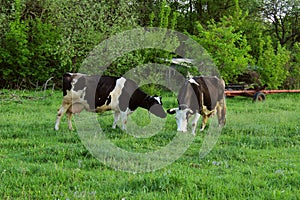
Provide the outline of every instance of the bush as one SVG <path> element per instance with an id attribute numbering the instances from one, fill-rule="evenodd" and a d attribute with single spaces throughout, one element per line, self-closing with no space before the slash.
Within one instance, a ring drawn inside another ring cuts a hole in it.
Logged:
<path id="1" fill-rule="evenodd" d="M 288 75 L 283 85 L 285 88 L 294 89 L 299 89 L 300 87 L 300 69 L 299 65 L 300 61 L 300 44 L 299 42 L 295 44 L 291 55 L 290 65 L 288 69 Z"/>
<path id="2" fill-rule="evenodd" d="M 290 59 L 290 52 L 283 47 L 278 43 L 277 51 L 273 48 L 271 38 L 267 36 L 266 41 L 265 41 L 261 39 L 260 42 L 260 54 L 257 63 L 258 67 L 259 65 L 258 71 L 260 75 L 260 80 L 262 84 L 267 84 L 270 88 L 275 89 L 276 89 L 282 85 L 288 75 L 288 63 Z"/>

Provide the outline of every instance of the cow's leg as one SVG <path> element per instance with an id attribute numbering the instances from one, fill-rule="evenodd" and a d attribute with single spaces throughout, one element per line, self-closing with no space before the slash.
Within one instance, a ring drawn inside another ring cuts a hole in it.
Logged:
<path id="1" fill-rule="evenodd" d="M 120 117 L 120 112 L 119 111 L 115 111 L 114 114 L 114 120 L 112 128 L 115 129 L 116 127 L 116 125 Z"/>
<path id="2" fill-rule="evenodd" d="M 221 114 L 222 116 L 222 110 L 221 105 L 219 102 L 216 107 L 217 112 L 218 122 L 219 126 L 220 126 L 222 118 Z"/>
<path id="3" fill-rule="evenodd" d="M 192 123 L 192 134 L 195 135 L 196 133 L 195 132 L 197 125 L 197 123 L 201 115 L 198 113 L 196 113 L 191 123 Z"/>
<path id="4" fill-rule="evenodd" d="M 200 132 L 201 131 L 203 131 L 204 130 L 209 117 L 210 116 L 204 115 L 203 116 Z"/>
<path id="5" fill-rule="evenodd" d="M 68 126 L 69 130 L 74 130 L 72 126 L 72 120 L 71 122 L 72 115 L 72 111 L 71 113 L 68 109 L 67 114 L 68 122 Z"/>
<path id="6" fill-rule="evenodd" d="M 61 118 L 65 112 L 64 109 L 64 108 L 62 105 L 58 111 L 55 125 L 55 130 L 59 130 L 59 123 L 60 125 Z"/>
<path id="7" fill-rule="evenodd" d="M 66 112 L 69 108 L 70 105 L 62 105 L 58 111 L 55 125 L 55 130 L 59 130 L 59 125 L 62 117 Z"/>
<path id="8" fill-rule="evenodd" d="M 219 125 L 220 126 L 224 126 L 226 122 L 226 104 L 224 99 L 222 100 L 221 100 L 217 108 L 218 121 Z"/>
<path id="9" fill-rule="evenodd" d="M 128 113 L 126 110 L 125 112 L 121 111 L 120 114 L 121 114 L 122 128 L 124 130 L 126 130 L 126 126 Z"/>

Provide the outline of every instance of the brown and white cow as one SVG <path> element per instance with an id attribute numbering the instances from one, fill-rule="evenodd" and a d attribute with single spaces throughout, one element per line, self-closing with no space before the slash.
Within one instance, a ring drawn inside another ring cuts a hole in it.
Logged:
<path id="1" fill-rule="evenodd" d="M 197 123 L 201 114 L 203 118 L 200 131 L 203 131 L 205 127 L 209 117 L 216 112 L 218 117 L 218 124 L 224 126 L 226 121 L 226 107 L 224 89 L 225 91 L 225 82 L 215 76 L 198 76 L 187 80 L 181 88 L 177 97 L 179 107 L 175 108 L 166 110 L 170 114 L 176 114 L 177 131 L 187 132 L 188 121 L 192 115 L 194 117 L 192 120 L 192 134 L 195 134 Z"/>
<path id="2" fill-rule="evenodd" d="M 64 113 L 67 113 L 69 130 L 73 130 L 71 119 L 73 113 L 79 113 L 83 110 L 100 113 L 109 110 L 114 110 L 114 117 L 113 128 L 115 128 L 118 120 L 121 116 L 122 125 L 122 129 L 126 129 L 127 116 L 139 107 L 141 107 L 148 110 L 155 115 L 162 118 L 166 118 L 166 114 L 163 109 L 162 104 L 161 97 L 156 96 L 150 96 L 143 92 L 134 81 L 122 77 L 100 76 L 96 75 L 92 76 L 76 73 L 66 73 L 63 77 L 63 99 L 62 104 L 58 112 L 55 126 L 55 130 L 59 129 L 60 120 Z"/>

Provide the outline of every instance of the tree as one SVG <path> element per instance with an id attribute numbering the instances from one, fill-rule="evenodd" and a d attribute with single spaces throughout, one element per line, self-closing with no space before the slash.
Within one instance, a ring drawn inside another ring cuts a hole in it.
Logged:
<path id="1" fill-rule="evenodd" d="M 300 69 L 299 65 L 300 61 L 300 42 L 296 42 L 293 47 L 292 51 L 291 52 L 291 56 L 290 63 L 288 69 L 288 75 L 283 85 L 285 87 L 283 88 L 295 89 L 299 89 L 300 87 Z"/>
<path id="2" fill-rule="evenodd" d="M 10 21 L 8 25 L 8 32 L 4 34 L 3 41 L 2 39 L 1 45 L 2 45 L 0 57 L 1 65 L 0 72 L 2 77 L 4 81 L 12 79 L 13 84 L 19 85 L 23 78 L 25 78 L 27 74 L 27 70 L 25 66 L 26 66 L 30 59 L 31 53 L 28 47 L 28 40 L 27 36 L 28 28 L 28 23 L 21 20 L 22 6 L 20 0 L 16 0 L 14 6 L 15 10 L 13 13 L 14 21 Z M 16 75 L 15 72 L 20 71 L 20 74 Z"/>
<path id="3" fill-rule="evenodd" d="M 104 0 L 100 1 L 92 0 L 58 0 L 54 2 L 53 0 L 50 8 L 52 13 L 51 18 L 53 22 L 60 30 L 62 34 L 62 40 L 59 48 L 60 54 L 65 55 L 62 59 L 62 63 L 68 71 L 78 71 L 82 62 L 91 50 L 103 40 L 116 33 L 136 27 L 135 18 L 135 14 L 132 10 L 128 1 L 121 0 L 117 0 L 113 2 Z"/>
<path id="4" fill-rule="evenodd" d="M 295 42 L 300 40 L 300 27 L 299 23 L 300 4 L 298 0 L 261 0 L 260 2 L 259 9 L 262 14 L 265 25 L 268 27 L 268 33 L 275 38 L 280 42 L 281 46 L 288 45 L 289 48 L 293 46 Z"/>
<path id="5" fill-rule="evenodd" d="M 237 76 L 243 73 L 247 69 L 248 65 L 252 63 L 252 59 L 248 52 L 252 49 L 247 43 L 247 39 L 239 29 L 240 25 L 244 23 L 245 18 L 247 14 L 242 12 L 237 3 L 236 7 L 236 11 L 233 16 L 223 17 L 220 22 L 216 22 L 212 19 L 207 28 L 204 27 L 198 23 L 197 27 L 198 29 L 198 35 L 194 39 L 200 43 L 208 52 L 212 57 L 222 76 L 226 82 L 235 82 Z"/>
<path id="6" fill-rule="evenodd" d="M 55 1 L 47 0 L 15 0 L 6 2 L 0 9 L 5 12 L 0 15 L 1 28 L 0 55 L 0 68 L 1 82 L 3 87 L 17 88 L 24 87 L 32 87 L 45 82 L 50 76 L 54 76 L 56 80 L 61 80 L 61 74 L 67 71 L 76 72 L 80 67 L 82 62 L 91 50 L 104 39 L 113 34 L 136 26 L 135 19 L 135 14 L 131 12 L 131 8 L 129 2 L 122 0 L 113 2 L 104 0 L 100 1 L 80 0 L 59 0 Z"/>
<path id="7" fill-rule="evenodd" d="M 57 29 L 50 24 L 45 22 L 44 14 L 46 14 L 44 9 L 41 1 L 29 2 L 31 1 L 22 2 L 19 0 L 15 0 L 12 7 L 12 11 L 6 13 L 12 13 L 12 16 L 6 16 L 13 19 L 8 23 L 9 28 L 5 31 L 3 39 L 1 43 L 0 68 L 0 72 L 3 79 L 3 86 L 11 88 L 18 88 L 35 87 L 40 83 L 44 83 L 49 77 L 53 76 L 59 71 L 57 68 L 59 58 L 56 53 L 56 47 L 60 38 Z M 40 76 L 42 72 L 44 76 Z"/>
<path id="8" fill-rule="evenodd" d="M 261 37 L 259 46 L 260 48 L 260 55 L 257 61 L 257 67 L 258 65 L 257 71 L 259 72 L 260 76 L 260 80 L 263 84 L 267 84 L 269 88 L 273 88 L 276 89 L 283 84 L 283 83 L 288 75 L 288 62 L 290 59 L 290 52 L 288 51 L 278 43 L 276 51 L 273 47 L 272 45 L 271 36 L 267 37 L 265 42 Z"/>
<path id="9" fill-rule="evenodd" d="M 178 25 L 179 31 L 186 31 L 191 34 L 197 34 L 197 28 L 195 25 L 198 21 L 202 26 L 206 27 L 209 21 L 213 20 L 216 22 L 221 22 L 222 17 L 231 15 L 235 11 L 235 7 L 236 3 L 235 0 L 225 0 L 227 1 L 221 0 L 188 0 L 184 1 L 170 1 L 169 3 L 173 11 L 178 11 L 180 14 L 178 18 Z"/>

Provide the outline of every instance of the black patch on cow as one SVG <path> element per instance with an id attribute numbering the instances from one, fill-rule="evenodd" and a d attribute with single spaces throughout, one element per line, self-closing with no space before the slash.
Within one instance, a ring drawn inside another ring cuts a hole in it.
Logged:
<path id="1" fill-rule="evenodd" d="M 71 84 L 72 80 L 72 75 L 69 73 L 65 73 L 63 76 L 63 96 L 67 95 L 67 90 L 71 90 L 72 86 Z"/>
<path id="2" fill-rule="evenodd" d="M 109 105 L 111 102 L 111 96 L 109 95 L 111 91 L 113 91 L 116 86 L 116 82 L 118 78 L 119 77 L 101 76 L 101 77 L 97 86 L 95 90 L 96 91 L 95 100 L 95 108 L 103 106 L 104 104 Z M 110 102 L 107 102 L 108 101 Z"/>
<path id="3" fill-rule="evenodd" d="M 166 114 L 162 107 L 162 105 L 153 97 L 158 97 L 157 95 L 153 96 L 150 96 L 140 89 L 137 84 L 133 81 L 129 79 L 126 79 L 121 95 L 119 99 L 119 104 L 120 110 L 124 111 L 128 108 L 132 111 L 136 110 L 139 107 L 141 107 L 148 110 L 152 113 L 162 118 L 166 118 Z"/>

